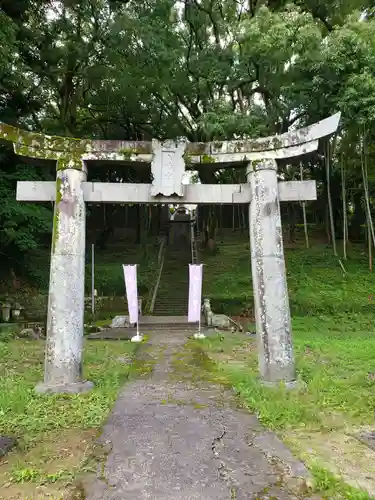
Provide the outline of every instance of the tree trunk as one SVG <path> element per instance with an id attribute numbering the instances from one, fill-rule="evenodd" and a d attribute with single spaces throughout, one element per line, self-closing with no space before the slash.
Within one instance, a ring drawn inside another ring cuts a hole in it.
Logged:
<path id="1" fill-rule="evenodd" d="M 365 198 L 366 208 L 367 224 L 369 235 L 369 250 L 371 245 L 375 245 L 375 238 L 374 229 L 371 212 L 370 205 L 368 183 L 367 153 L 366 141 L 365 134 L 361 138 L 361 167 L 364 186 Z M 372 261 L 371 266 L 370 270 L 372 270 Z M 369 254 L 369 260 L 370 258 L 370 252 Z"/>
<path id="2" fill-rule="evenodd" d="M 342 199 L 343 221 L 343 257 L 345 261 L 347 258 L 347 252 L 348 232 L 347 216 L 346 193 L 346 187 L 345 170 L 343 158 L 343 155 L 341 155 L 341 173 L 342 195 Z"/>
<path id="3" fill-rule="evenodd" d="M 330 225 L 330 232 L 333 251 L 334 255 L 337 256 L 336 242 L 335 235 L 335 230 L 333 212 L 330 183 L 330 174 L 331 176 L 330 168 L 331 158 L 330 145 L 329 140 L 326 142 L 325 155 L 326 172 L 327 186 L 327 191 L 328 205 Z"/>
<path id="4" fill-rule="evenodd" d="M 137 219 L 136 230 L 136 235 L 135 242 L 136 244 L 140 244 L 141 242 L 142 222 L 141 211 L 141 207 L 138 203 L 136 206 Z"/>
<path id="5" fill-rule="evenodd" d="M 306 206 L 305 202 L 302 202 L 303 222 L 304 226 L 305 242 L 306 248 L 309 248 L 309 240 L 307 224 L 306 210 Z M 303 167 L 301 164 L 300 169 L 300 180 L 303 181 Z"/>
<path id="6" fill-rule="evenodd" d="M 294 207 L 292 203 L 288 203 L 288 223 L 289 221 L 288 228 L 288 235 L 289 243 L 295 243 L 296 239 L 295 230 L 295 212 Z"/>
<path id="7" fill-rule="evenodd" d="M 370 225 L 367 225 L 367 230 L 368 248 L 369 265 L 369 269 L 371 273 L 373 269 L 372 250 L 372 239 L 371 234 Z"/>

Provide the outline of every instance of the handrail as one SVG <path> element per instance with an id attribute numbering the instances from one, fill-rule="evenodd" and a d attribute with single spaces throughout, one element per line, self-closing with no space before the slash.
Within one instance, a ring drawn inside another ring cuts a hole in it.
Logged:
<path id="1" fill-rule="evenodd" d="M 153 312 L 154 308 L 158 290 L 160 283 L 161 278 L 164 264 L 165 252 L 163 252 L 161 259 L 160 267 L 158 277 L 155 286 L 149 310 L 151 315 Z"/>
<path id="2" fill-rule="evenodd" d="M 164 236 L 161 241 L 159 250 L 157 259 L 157 263 L 160 264 L 164 250 L 166 242 L 166 238 Z"/>
<path id="3" fill-rule="evenodd" d="M 164 259 L 166 247 L 166 239 L 164 236 L 161 241 L 157 259 L 158 265 L 159 263 L 159 271 L 156 283 L 154 288 L 152 297 L 149 309 L 149 313 L 152 314 L 154 309 L 156 299 L 158 290 L 160 283 L 162 272 L 164 264 Z"/>

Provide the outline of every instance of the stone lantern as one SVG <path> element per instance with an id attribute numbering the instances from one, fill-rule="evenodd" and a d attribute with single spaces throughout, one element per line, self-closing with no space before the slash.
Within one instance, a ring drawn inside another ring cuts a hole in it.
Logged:
<path id="1" fill-rule="evenodd" d="M 4 302 L 1 307 L 2 319 L 3 322 L 8 323 L 10 319 L 11 306 L 9 302 Z"/>
<path id="2" fill-rule="evenodd" d="M 16 320 L 20 317 L 22 307 L 21 306 L 19 303 L 15 303 L 13 307 L 12 306 L 11 314 L 12 318 Z"/>

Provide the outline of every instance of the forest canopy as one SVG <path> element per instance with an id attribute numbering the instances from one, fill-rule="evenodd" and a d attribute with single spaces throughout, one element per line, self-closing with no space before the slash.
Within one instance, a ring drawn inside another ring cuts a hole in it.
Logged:
<path id="1" fill-rule="evenodd" d="M 349 229 L 355 232 L 361 224 L 370 221 L 375 180 L 374 148 L 373 144 L 375 113 L 375 9 L 372 0 L 298 0 L 293 3 L 280 0 L 109 0 L 53 1 L 31 0 L 2 0 L 0 4 L 0 120 L 27 129 L 68 136 L 108 139 L 143 140 L 184 136 L 191 141 L 253 137 L 285 132 L 291 127 L 307 125 L 338 111 L 342 112 L 342 126 L 338 137 L 330 149 L 331 161 L 327 171 L 326 155 L 321 154 L 303 163 L 303 176 L 319 181 L 321 201 L 314 206 L 324 220 L 327 196 L 331 195 L 331 216 L 336 227 L 344 226 L 344 212 L 349 212 Z M 11 257 L 23 262 L 25 252 L 34 249 L 51 230 L 51 206 L 22 205 L 15 200 L 16 180 L 53 179 L 55 174 L 39 167 L 21 164 L 5 143 L 0 150 L 0 190 L 3 202 L 0 207 L 0 251 L 5 260 Z M 217 183 L 238 179 L 238 173 L 232 171 L 215 177 Z M 300 168 L 288 168 L 287 178 L 299 178 Z M 108 170 L 96 172 L 96 180 L 108 180 Z M 201 170 L 201 182 L 210 181 Z M 346 196 L 341 195 L 344 178 Z"/>

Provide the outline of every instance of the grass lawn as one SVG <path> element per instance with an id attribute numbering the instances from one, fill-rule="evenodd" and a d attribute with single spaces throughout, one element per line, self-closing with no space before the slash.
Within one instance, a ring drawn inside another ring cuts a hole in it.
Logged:
<path id="1" fill-rule="evenodd" d="M 314 473 L 318 486 L 327 498 L 367 499 L 375 497 L 375 453 L 352 436 L 360 431 L 375 431 L 375 285 L 374 274 L 368 271 L 368 262 L 363 247 L 353 245 L 349 249 L 349 259 L 340 263 L 329 246 L 314 242 L 308 251 L 301 245 L 286 246 L 286 263 L 289 294 L 293 318 L 293 331 L 298 377 L 307 384 L 306 392 L 287 392 L 282 387 L 271 389 L 260 386 L 257 380 L 257 357 L 255 339 L 241 335 L 218 335 L 202 343 L 203 350 L 219 365 L 216 376 L 232 385 L 239 395 L 241 403 L 251 411 L 256 412 L 264 425 L 276 431 L 291 448 L 308 463 Z M 244 239 L 234 244 L 221 244 L 216 255 L 205 255 L 205 272 L 204 292 L 218 304 L 228 298 L 233 304 L 252 303 L 251 277 L 248 240 Z M 332 473 L 340 476 L 356 490 L 336 479 Z M 372 496 L 359 489 L 370 491 Z"/>
<path id="2" fill-rule="evenodd" d="M 8 342 L 0 342 L 0 433 L 18 437 L 18 446 L 0 462 L 0 498 L 8 499 L 54 498 L 79 498 L 76 480 L 80 471 L 91 467 L 90 458 L 94 451 L 94 443 L 102 425 L 109 413 L 121 387 L 128 377 L 132 375 L 133 370 L 127 361 L 133 356 L 136 345 L 129 342 L 94 342 L 86 344 L 84 366 L 86 377 L 95 383 L 95 389 L 87 394 L 79 395 L 37 395 L 34 391 L 35 384 L 43 379 L 44 343 L 40 341 L 13 340 Z M 62 496 L 64 491 L 67 496 Z"/>
<path id="3" fill-rule="evenodd" d="M 351 246 L 348 261 L 342 261 L 346 274 L 342 270 L 338 258 L 334 256 L 331 248 L 327 245 L 312 242 L 312 247 L 307 250 L 298 244 L 286 249 L 285 254 L 290 303 L 292 312 L 294 316 L 336 315 L 346 313 L 375 313 L 375 282 L 373 274 L 368 271 L 368 264 L 366 255 L 360 246 Z M 253 301 L 249 244 L 247 239 L 243 238 L 235 244 L 221 244 L 218 248 L 218 253 L 214 255 L 206 254 L 203 259 L 204 265 L 204 272 L 203 295 L 210 297 L 219 307 L 222 303 L 228 306 L 219 312 L 231 313 L 231 308 L 237 309 L 246 304 L 252 309 Z"/>
<path id="4" fill-rule="evenodd" d="M 375 453 L 352 436 L 362 430 L 375 430 L 375 335 L 374 331 L 375 295 L 374 275 L 368 271 L 366 257 L 361 248 L 352 246 L 349 259 L 344 262 L 345 273 L 329 247 L 315 244 L 308 250 L 296 247 L 287 249 L 286 258 L 291 307 L 293 312 L 293 331 L 298 377 L 306 383 L 307 389 L 299 392 L 265 388 L 257 382 L 257 354 L 254 337 L 243 334 L 218 334 L 199 343 L 195 341 L 197 376 L 207 376 L 235 388 L 242 406 L 257 414 L 264 425 L 273 430 L 307 463 L 313 472 L 318 490 L 327 499 L 367 500 L 375 497 Z M 121 386 L 133 370 L 117 358 L 131 355 L 136 346 L 130 343 L 93 342 L 86 345 L 85 375 L 96 384 L 95 390 L 85 395 L 69 396 L 41 396 L 34 393 L 34 385 L 42 379 L 43 359 L 43 344 L 39 342 L 13 341 L 0 343 L 0 433 L 19 436 L 18 449 L 7 456 L 5 462 L 0 462 L 0 498 L 41 498 L 48 493 L 57 499 L 64 488 L 75 480 L 81 470 L 89 468 L 95 438 L 111 408 Z M 232 244 L 220 244 L 217 255 L 204 255 L 204 294 L 214 299 L 213 303 L 238 305 L 252 302 L 249 255 L 247 238 Z"/>
<path id="5" fill-rule="evenodd" d="M 372 316 L 358 315 L 353 317 L 343 316 L 335 318 L 324 316 L 317 318 L 294 318 L 294 339 L 298 377 L 307 384 L 307 389 L 299 392 L 287 391 L 281 386 L 275 389 L 263 388 L 258 382 L 256 340 L 241 334 L 218 334 L 202 342 L 201 347 L 217 364 L 214 377 L 231 385 L 236 391 L 243 406 L 256 414 L 265 426 L 276 431 L 283 439 L 311 468 L 317 482 L 318 490 L 322 490 L 327 499 L 337 498 L 362 500 L 375 497 L 375 453 L 352 436 L 360 430 L 375 430 L 374 410 L 375 406 L 375 339 Z M 351 487 L 336 479 L 333 474 L 340 475 Z M 365 491 L 373 492 L 370 497 Z"/>

